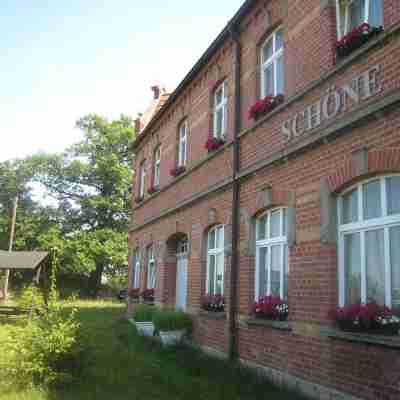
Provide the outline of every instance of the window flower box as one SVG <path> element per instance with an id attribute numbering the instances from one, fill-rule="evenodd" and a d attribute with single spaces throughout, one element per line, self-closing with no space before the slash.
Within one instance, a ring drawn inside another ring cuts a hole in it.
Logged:
<path id="1" fill-rule="evenodd" d="M 222 147 L 225 143 L 225 140 L 221 138 L 217 138 L 213 136 L 209 136 L 209 137 L 206 143 L 205 142 L 205 147 L 208 151 L 209 152 L 215 151 Z"/>
<path id="2" fill-rule="evenodd" d="M 154 289 L 145 289 L 141 294 L 141 296 L 144 302 L 149 303 L 153 303 L 154 301 Z"/>
<path id="3" fill-rule="evenodd" d="M 184 166 L 178 166 L 175 168 L 170 170 L 170 175 L 174 177 L 176 177 L 182 174 L 186 171 L 186 167 Z"/>
<path id="4" fill-rule="evenodd" d="M 267 96 L 263 99 L 259 100 L 250 108 L 249 113 L 249 119 L 253 119 L 256 120 L 270 112 L 279 105 L 283 103 L 285 97 L 281 94 L 274 96 Z"/>
<path id="5" fill-rule="evenodd" d="M 224 312 L 224 298 L 221 294 L 218 294 L 214 295 L 205 295 L 202 299 L 201 304 L 201 308 L 206 311 L 217 312 Z"/>
<path id="6" fill-rule="evenodd" d="M 148 194 L 150 195 L 154 194 L 159 191 L 159 188 L 155 186 L 153 186 L 148 189 Z"/>
<path id="7" fill-rule="evenodd" d="M 383 31 L 383 27 L 371 27 L 371 25 L 367 23 L 364 23 L 359 26 L 355 28 L 336 42 L 336 51 L 338 58 L 343 58 L 347 56 L 352 52 L 360 47 L 372 38 L 378 34 Z"/>
<path id="8" fill-rule="evenodd" d="M 256 318 L 260 318 L 269 320 L 280 321 L 287 321 L 289 311 L 287 302 L 283 301 L 280 297 L 270 296 L 265 296 L 261 298 L 260 297 L 259 301 L 254 303 L 252 307 L 251 312 Z"/>
<path id="9" fill-rule="evenodd" d="M 129 298 L 133 300 L 138 300 L 140 296 L 140 291 L 139 289 L 135 289 L 131 288 L 130 290 L 129 288 L 128 294 Z"/>
<path id="10" fill-rule="evenodd" d="M 134 200 L 136 204 L 140 204 L 144 199 L 144 197 L 142 196 L 137 196 Z"/>
<path id="11" fill-rule="evenodd" d="M 355 304 L 342 307 L 338 307 L 335 313 L 335 319 L 340 329 L 347 332 L 353 332 L 377 334 L 392 335 L 398 335 L 400 328 L 400 317 L 394 314 L 390 308 L 380 306 L 375 303 L 370 303 L 366 304 Z"/>

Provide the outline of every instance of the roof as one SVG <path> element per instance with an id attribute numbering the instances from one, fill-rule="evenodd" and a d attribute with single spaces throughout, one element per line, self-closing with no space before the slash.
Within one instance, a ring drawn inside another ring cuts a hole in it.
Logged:
<path id="1" fill-rule="evenodd" d="M 13 270 L 22 269 L 35 270 L 47 257 L 49 253 L 48 252 L 26 251 L 14 252 L 0 251 L 0 270 L 5 269 L 15 269 Z"/>
<path id="2" fill-rule="evenodd" d="M 136 148 L 147 134 L 156 122 L 192 81 L 203 67 L 204 67 L 230 36 L 242 19 L 248 12 L 256 1 L 257 0 L 246 0 L 234 16 L 201 57 L 185 77 L 174 91 L 160 108 L 157 113 L 155 113 L 151 119 L 132 144 L 132 149 Z"/>
<path id="3" fill-rule="evenodd" d="M 142 132 L 151 121 L 156 114 L 157 116 L 157 114 L 168 99 L 170 95 L 164 91 L 166 90 L 164 88 L 158 98 L 153 100 L 140 119 L 140 129 L 139 134 L 143 133 Z"/>

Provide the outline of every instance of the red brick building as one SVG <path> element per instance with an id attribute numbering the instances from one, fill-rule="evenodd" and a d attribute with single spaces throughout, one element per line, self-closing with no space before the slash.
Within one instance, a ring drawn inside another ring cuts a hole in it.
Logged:
<path id="1" fill-rule="evenodd" d="M 130 285 L 142 289 L 155 288 L 155 304 L 183 308 L 194 317 L 194 339 L 206 349 L 237 357 L 244 362 L 261 368 L 275 382 L 297 388 L 316 399 L 400 399 L 400 337 L 348 333 L 338 330 L 330 312 L 338 306 L 372 302 L 400 309 L 400 1 L 396 0 L 247 0 L 241 8 L 171 95 L 164 99 L 134 141 L 136 181 L 130 237 L 131 258 Z M 253 303 L 264 295 L 278 296 L 289 303 L 288 321 L 267 321 L 254 318 L 251 313 Z M 202 310 L 202 298 L 207 294 L 219 294 L 224 297 L 224 312 L 214 312 Z"/>

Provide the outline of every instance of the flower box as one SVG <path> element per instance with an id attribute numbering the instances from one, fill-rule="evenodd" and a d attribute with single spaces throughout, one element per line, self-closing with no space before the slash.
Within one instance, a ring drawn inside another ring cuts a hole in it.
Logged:
<path id="1" fill-rule="evenodd" d="M 279 105 L 283 103 L 285 97 L 281 94 L 275 96 L 267 96 L 263 99 L 259 100 L 250 108 L 249 113 L 249 119 L 253 119 L 256 120 L 270 112 Z"/>
<path id="2" fill-rule="evenodd" d="M 215 151 L 222 147 L 225 143 L 225 140 L 220 138 L 216 138 L 212 136 L 209 136 L 209 137 L 206 143 L 205 142 L 205 147 L 208 151 L 209 152 Z"/>
<path id="3" fill-rule="evenodd" d="M 343 58 L 347 56 L 352 52 L 360 47 L 372 38 L 378 34 L 383 31 L 383 27 L 372 27 L 367 23 L 363 23 L 363 24 L 355 28 L 350 32 L 344 36 L 338 41 L 336 43 L 336 52 L 338 58 Z"/>
<path id="4" fill-rule="evenodd" d="M 261 298 L 260 297 L 259 301 L 254 303 L 252 307 L 251 312 L 256 318 L 260 318 L 269 320 L 280 321 L 287 321 L 289 311 L 287 302 L 283 301 L 280 297 L 274 296 L 265 296 Z"/>
<path id="5" fill-rule="evenodd" d="M 140 204 L 144 199 L 144 197 L 142 196 L 137 196 L 134 201 L 136 202 L 134 203 Z"/>
<path id="6" fill-rule="evenodd" d="M 387 307 L 380 306 L 373 302 L 366 304 L 355 304 L 342 307 L 338 307 L 335 313 L 335 319 L 340 329 L 346 332 L 367 333 L 373 334 L 396 335 L 399 333 L 400 327 L 400 318 L 394 314 L 392 310 Z"/>
<path id="7" fill-rule="evenodd" d="M 203 310 L 214 312 L 223 312 L 224 310 L 224 298 L 221 294 L 218 294 L 214 295 L 207 295 L 202 298 L 201 306 Z"/>
<path id="8" fill-rule="evenodd" d="M 178 166 L 175 168 L 170 170 L 170 175 L 176 177 L 184 173 L 186 170 L 185 166 Z"/>
<path id="9" fill-rule="evenodd" d="M 150 187 L 148 190 L 148 194 L 151 195 L 159 191 L 159 188 L 154 186 Z"/>
<path id="10" fill-rule="evenodd" d="M 140 291 L 139 289 L 135 289 L 131 288 L 133 289 L 129 289 L 128 294 L 129 298 L 132 299 L 136 300 L 139 299 L 140 295 Z"/>
<path id="11" fill-rule="evenodd" d="M 154 301 L 154 289 L 145 289 L 141 294 L 141 296 L 144 302 L 151 303 L 155 302 Z"/>

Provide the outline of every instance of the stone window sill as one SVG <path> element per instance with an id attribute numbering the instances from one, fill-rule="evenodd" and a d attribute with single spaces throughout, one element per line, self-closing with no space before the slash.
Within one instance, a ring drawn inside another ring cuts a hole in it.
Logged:
<path id="1" fill-rule="evenodd" d="M 224 312 L 217 312 L 204 310 L 200 310 L 198 314 L 199 316 L 211 319 L 220 320 L 225 320 L 226 318 L 226 313 Z"/>
<path id="2" fill-rule="evenodd" d="M 248 326 L 257 326 L 268 327 L 279 330 L 287 331 L 291 331 L 292 329 L 289 322 L 287 321 L 280 321 L 270 320 L 258 318 L 249 318 L 245 320 L 245 322 Z"/>
<path id="3" fill-rule="evenodd" d="M 346 341 L 371 344 L 392 348 L 400 349 L 400 335 L 395 336 L 375 335 L 370 334 L 358 333 L 344 332 L 337 328 L 324 328 L 321 332 L 321 336 L 328 337 L 328 338 Z"/>

